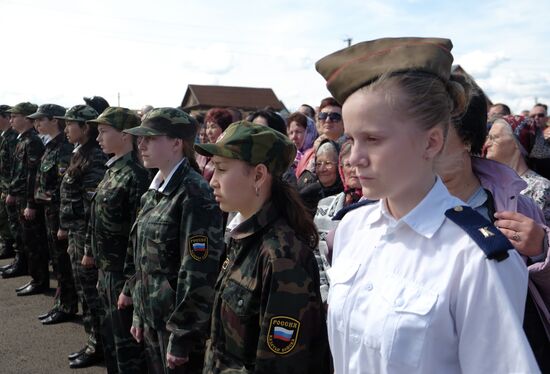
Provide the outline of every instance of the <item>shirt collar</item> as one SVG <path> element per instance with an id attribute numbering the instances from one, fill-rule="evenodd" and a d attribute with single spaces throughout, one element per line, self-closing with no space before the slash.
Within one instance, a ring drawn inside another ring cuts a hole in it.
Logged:
<path id="1" fill-rule="evenodd" d="M 179 163 L 175 165 L 169 174 L 166 178 L 167 179 L 163 179 L 161 172 L 159 170 L 153 179 L 153 180 L 149 188 L 149 189 L 153 189 L 158 191 L 159 192 L 164 193 L 164 192 L 172 177 L 178 168 L 183 162 L 185 159 L 184 157 Z"/>
<path id="2" fill-rule="evenodd" d="M 400 219 L 396 220 L 388 211 L 385 201 L 378 201 L 379 207 L 372 212 L 366 219 L 366 223 L 373 224 L 383 218 L 390 222 L 390 226 L 394 227 L 398 225 L 402 222 L 419 234 L 427 238 L 431 238 L 441 226 L 445 219 L 445 211 L 452 207 L 463 203 L 458 199 L 452 197 L 438 176 L 436 181 L 426 196 L 413 209 Z"/>
<path id="3" fill-rule="evenodd" d="M 77 153 L 78 151 L 82 146 L 81 144 L 76 144 L 76 146 L 74 148 L 72 153 Z"/>

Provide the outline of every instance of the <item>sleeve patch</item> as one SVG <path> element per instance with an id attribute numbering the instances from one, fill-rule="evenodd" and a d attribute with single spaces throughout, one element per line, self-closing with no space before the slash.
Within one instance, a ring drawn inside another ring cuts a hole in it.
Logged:
<path id="1" fill-rule="evenodd" d="M 189 253 L 192 258 L 197 261 L 201 261 L 205 260 L 208 256 L 208 237 L 201 235 L 196 235 L 189 238 L 188 245 Z"/>
<path id="2" fill-rule="evenodd" d="M 285 316 L 277 316 L 271 318 L 267 337 L 267 344 L 270 350 L 276 354 L 283 355 L 290 353 L 295 348 L 299 333 L 300 323 L 298 320 Z"/>

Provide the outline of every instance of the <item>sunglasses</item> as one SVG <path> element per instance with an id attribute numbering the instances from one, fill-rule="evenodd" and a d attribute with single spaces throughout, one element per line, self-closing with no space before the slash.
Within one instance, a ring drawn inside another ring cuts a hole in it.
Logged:
<path id="1" fill-rule="evenodd" d="M 342 115 L 338 113 L 334 112 L 329 113 L 323 112 L 322 112 L 318 114 L 318 116 L 319 120 L 324 121 L 328 119 L 333 122 L 337 122 L 342 120 Z"/>
<path id="2" fill-rule="evenodd" d="M 530 115 L 530 118 L 544 118 L 545 116 L 546 115 L 542 113 L 538 113 L 536 114 Z"/>

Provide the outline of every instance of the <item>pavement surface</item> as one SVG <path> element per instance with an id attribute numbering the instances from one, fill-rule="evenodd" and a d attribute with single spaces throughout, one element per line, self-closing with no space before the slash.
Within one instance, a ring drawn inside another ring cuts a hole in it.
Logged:
<path id="1" fill-rule="evenodd" d="M 50 310 L 53 305 L 54 288 L 56 281 L 50 280 L 51 290 L 45 294 L 22 297 L 18 297 L 15 292 L 16 288 L 30 281 L 30 277 L 24 276 L 19 278 L 5 279 L 0 278 L 0 374 L 25 374 L 29 373 L 50 374 L 61 374 L 65 373 L 84 374 L 106 373 L 105 367 L 101 365 L 83 369 L 70 369 L 67 355 L 82 348 L 86 341 L 86 335 L 80 318 L 73 321 L 55 325 L 45 326 L 36 318 L 40 314 Z M 11 262 L 11 260 L 0 260 L 0 267 Z"/>

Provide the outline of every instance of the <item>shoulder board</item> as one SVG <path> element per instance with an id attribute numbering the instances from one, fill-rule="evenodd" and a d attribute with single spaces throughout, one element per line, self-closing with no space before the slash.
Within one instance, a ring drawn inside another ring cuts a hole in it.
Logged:
<path id="1" fill-rule="evenodd" d="M 466 206 L 457 206 L 445 212 L 445 216 L 462 228 L 476 243 L 486 255 L 488 259 L 493 259 L 500 262 L 509 256 L 508 251 L 514 248 L 510 241 L 489 221 L 480 214 L 470 207 Z"/>
<path id="2" fill-rule="evenodd" d="M 378 201 L 379 200 L 370 200 L 366 199 L 352 204 L 339 210 L 333 217 L 332 219 L 333 221 L 337 221 L 342 220 L 345 215 L 351 211 L 363 206 L 369 205 Z"/>

